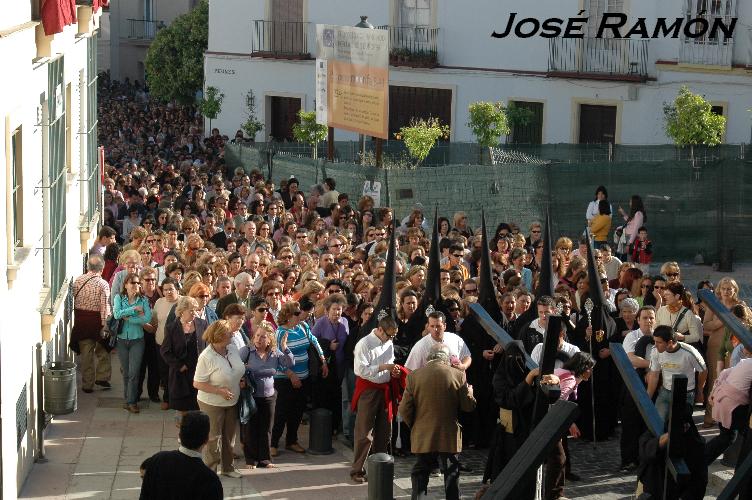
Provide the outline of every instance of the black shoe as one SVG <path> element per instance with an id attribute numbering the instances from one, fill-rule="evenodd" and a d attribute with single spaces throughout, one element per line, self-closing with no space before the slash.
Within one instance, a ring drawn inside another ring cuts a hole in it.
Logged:
<path id="1" fill-rule="evenodd" d="M 620 470 L 620 471 L 624 473 L 629 473 L 634 472 L 637 468 L 638 466 L 639 465 L 633 462 L 623 465 Z"/>
<path id="2" fill-rule="evenodd" d="M 83 388 L 82 391 L 86 393 L 93 393 L 94 391 L 93 389 L 89 389 Z"/>
<path id="3" fill-rule="evenodd" d="M 575 482 L 580 481 L 581 481 L 581 477 L 575 473 L 573 472 L 571 472 L 567 474 L 566 473 L 565 477 L 567 480 Z"/>
<path id="4" fill-rule="evenodd" d="M 157 395 L 155 396 L 150 396 L 150 400 L 151 402 L 160 403 L 161 401 L 160 397 Z"/>
<path id="5" fill-rule="evenodd" d="M 111 389 L 111 383 L 108 381 L 95 381 L 95 384 L 101 387 L 106 390 L 109 389 Z"/>

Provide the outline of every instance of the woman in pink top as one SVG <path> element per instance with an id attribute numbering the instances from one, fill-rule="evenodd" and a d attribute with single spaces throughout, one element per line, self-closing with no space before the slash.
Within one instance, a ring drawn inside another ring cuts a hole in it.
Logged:
<path id="1" fill-rule="evenodd" d="M 749 410 L 749 394 L 752 383 L 752 358 L 747 358 L 739 362 L 735 367 L 724 370 L 718 376 L 710 396 L 712 404 L 712 415 L 714 420 L 718 421 L 720 433 L 706 444 L 705 451 L 706 464 L 711 464 L 732 442 L 737 431 L 741 431 L 747 427 L 747 418 Z"/>
<path id="2" fill-rule="evenodd" d="M 625 222 L 624 230 L 627 236 L 627 245 L 632 244 L 638 235 L 638 229 L 647 223 L 647 218 L 642 198 L 638 195 L 632 195 L 630 202 L 630 210 L 628 215 L 621 206 L 618 210 Z"/>

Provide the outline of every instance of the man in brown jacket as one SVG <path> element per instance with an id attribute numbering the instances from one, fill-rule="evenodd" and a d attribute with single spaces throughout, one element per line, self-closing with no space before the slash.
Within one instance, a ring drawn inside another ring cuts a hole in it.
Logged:
<path id="1" fill-rule="evenodd" d="M 408 375 L 407 385 L 399 409 L 399 413 L 407 425 L 411 427 L 411 452 L 417 455 L 417 461 L 412 470 L 412 498 L 416 499 L 426 497 L 430 472 L 439 457 L 441 470 L 444 475 L 445 497 L 449 500 L 459 499 L 459 469 L 458 454 L 461 450 L 461 432 L 458 420 L 458 411 L 472 411 L 476 404 L 471 386 L 467 384 L 465 372 L 451 366 L 449 350 L 445 345 L 434 345 L 430 351 L 427 364 Z"/>

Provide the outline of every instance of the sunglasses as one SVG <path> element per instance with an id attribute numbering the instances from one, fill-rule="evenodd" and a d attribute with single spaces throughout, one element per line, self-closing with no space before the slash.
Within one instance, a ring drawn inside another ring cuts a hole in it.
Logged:
<path id="1" fill-rule="evenodd" d="M 478 292 L 478 290 L 476 289 L 470 289 L 468 290 L 464 290 L 464 293 L 469 294 L 473 294 Z"/>
<path id="2" fill-rule="evenodd" d="M 154 282 L 157 280 L 154 278 L 146 278 L 142 280 L 145 282 Z"/>
<path id="3" fill-rule="evenodd" d="M 337 248 L 342 247 L 345 245 L 342 243 L 338 243 L 340 244 L 335 244 L 329 245 L 329 248 Z"/>
<path id="4" fill-rule="evenodd" d="M 267 296 L 279 296 L 282 294 L 279 292 L 269 292 L 268 291 Z"/>
<path id="5" fill-rule="evenodd" d="M 263 307 L 261 308 L 257 308 L 256 311 L 259 312 L 264 313 L 268 311 L 268 308 Z"/>
<path id="6" fill-rule="evenodd" d="M 678 277 L 679 275 L 679 273 L 666 273 L 666 276 L 669 277 Z"/>
<path id="7" fill-rule="evenodd" d="M 342 290 L 340 289 L 329 289 L 331 290 L 327 290 L 329 294 L 334 293 L 342 293 Z"/>
<path id="8" fill-rule="evenodd" d="M 459 258 L 463 257 L 463 254 L 453 254 L 454 257 Z"/>
<path id="9" fill-rule="evenodd" d="M 667 288 L 664 286 L 660 286 L 656 285 L 655 287 L 654 285 L 654 289 L 658 290 L 662 290 Z"/>
<path id="10" fill-rule="evenodd" d="M 140 282 L 136 281 L 132 281 L 128 283 L 131 283 L 129 284 L 136 285 L 140 285 Z"/>

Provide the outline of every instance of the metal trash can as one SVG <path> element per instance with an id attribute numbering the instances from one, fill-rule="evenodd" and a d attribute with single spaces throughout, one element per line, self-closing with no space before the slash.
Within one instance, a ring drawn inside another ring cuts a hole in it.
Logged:
<path id="1" fill-rule="evenodd" d="M 56 415 L 63 415 L 75 412 L 77 408 L 76 364 L 72 362 L 65 361 L 47 363 L 43 369 L 44 412 L 49 414 Z"/>
<path id="2" fill-rule="evenodd" d="M 368 500 L 392 500 L 394 497 L 393 492 L 394 470 L 394 457 L 386 453 L 377 453 L 368 457 L 366 466 L 368 479 Z"/>
<path id="3" fill-rule="evenodd" d="M 309 425 L 309 444 L 307 452 L 314 455 L 324 455 L 333 453 L 334 449 L 332 446 L 332 411 L 322 408 L 317 408 L 310 412 Z"/>

